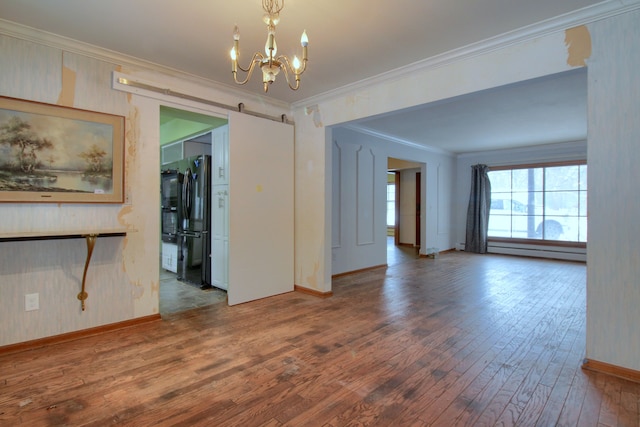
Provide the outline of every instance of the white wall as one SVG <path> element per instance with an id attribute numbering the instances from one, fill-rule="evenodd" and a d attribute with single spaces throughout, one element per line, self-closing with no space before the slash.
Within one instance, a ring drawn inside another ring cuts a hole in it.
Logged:
<path id="1" fill-rule="evenodd" d="M 587 358 L 640 371 L 640 250 L 638 244 L 640 237 L 640 167 L 640 11 L 631 12 L 589 25 L 593 41 L 593 54 L 588 63 L 588 87 L 589 93 L 588 182 L 589 188 L 588 211 L 589 238 L 587 272 Z"/>
<path id="2" fill-rule="evenodd" d="M 331 203 L 333 208 L 331 217 L 332 275 L 386 264 L 386 206 L 387 158 L 410 158 L 413 162 L 423 163 L 421 188 L 423 204 L 422 213 L 421 241 L 427 243 L 421 246 L 421 253 L 426 253 L 426 247 L 453 248 L 454 244 L 451 232 L 451 204 L 455 178 L 455 161 L 452 155 L 432 152 L 394 143 L 338 126 L 332 130 L 332 178 Z M 405 176 L 412 180 L 413 196 L 409 202 L 412 207 L 412 224 L 405 225 L 413 234 L 410 239 L 415 242 L 415 170 Z M 373 220 L 374 232 L 371 242 L 367 243 L 366 236 L 358 236 L 359 231 L 368 219 Z M 364 200 L 358 195 L 363 192 L 373 194 L 377 197 L 371 201 L 371 212 L 358 202 Z M 362 175 L 362 161 L 367 159 L 375 163 L 372 169 L 363 169 L 373 174 L 369 177 Z"/>
<path id="3" fill-rule="evenodd" d="M 333 213 L 332 218 L 332 261 L 333 275 L 386 264 L 386 172 L 387 156 L 384 147 L 357 133 L 344 129 L 336 129 L 333 133 L 332 158 L 333 167 L 332 178 Z"/>

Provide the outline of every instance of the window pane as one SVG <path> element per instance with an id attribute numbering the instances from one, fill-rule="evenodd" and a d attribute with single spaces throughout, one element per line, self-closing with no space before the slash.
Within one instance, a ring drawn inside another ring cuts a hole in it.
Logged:
<path id="1" fill-rule="evenodd" d="M 511 192 L 511 170 L 503 170 L 501 171 L 490 171 L 488 174 L 491 184 L 491 189 L 492 193 L 507 192 Z"/>
<path id="2" fill-rule="evenodd" d="M 585 191 L 580 191 L 579 194 L 579 204 L 580 202 L 579 211 L 579 215 L 583 217 L 587 217 L 587 192 Z"/>
<path id="3" fill-rule="evenodd" d="M 534 168 L 530 169 L 517 169 L 513 170 L 512 189 L 513 192 L 519 192 L 542 191 L 542 183 L 543 173 L 541 168 Z"/>
<path id="4" fill-rule="evenodd" d="M 513 237 L 516 237 L 530 239 L 541 239 L 542 237 L 539 232 L 537 226 L 542 220 L 542 216 L 535 216 L 531 215 L 524 217 L 518 219 L 519 223 L 516 232 L 517 235 Z"/>
<path id="5" fill-rule="evenodd" d="M 587 219 L 586 217 L 583 217 L 579 218 L 579 240 L 577 241 L 583 242 L 587 242 Z"/>
<path id="6" fill-rule="evenodd" d="M 581 165 L 579 166 L 580 172 L 580 180 L 579 184 L 580 186 L 580 190 L 586 190 L 587 188 L 587 165 Z"/>
<path id="7" fill-rule="evenodd" d="M 579 167 L 580 166 L 577 165 L 571 166 L 551 167 L 545 168 L 545 191 L 566 190 L 578 190 L 580 180 Z"/>
<path id="8" fill-rule="evenodd" d="M 497 214 L 491 214 L 489 218 L 488 233 L 489 236 L 500 237 L 511 237 L 511 221 L 510 216 L 501 215 Z"/>
<path id="9" fill-rule="evenodd" d="M 542 216 L 544 212 L 544 206 L 543 202 L 544 198 L 544 192 L 535 192 L 529 194 L 528 209 L 528 213 L 532 215 Z"/>
<path id="10" fill-rule="evenodd" d="M 516 200 L 511 200 L 511 205 L 512 215 L 517 215 L 521 216 L 523 215 L 527 215 L 527 206 L 526 204 Z"/>
<path id="11" fill-rule="evenodd" d="M 388 184 L 387 187 L 387 226 L 395 226 L 395 184 Z"/>
<path id="12" fill-rule="evenodd" d="M 528 234 L 528 224 L 527 226 L 528 221 L 528 217 L 520 215 L 521 216 L 514 216 L 512 224 L 512 237 L 517 238 L 527 238 Z"/>
<path id="13" fill-rule="evenodd" d="M 563 241 L 579 241 L 579 235 L 580 223 L 579 225 L 580 219 L 577 217 L 565 217 L 557 219 L 561 223 L 562 229 L 562 234 L 556 239 Z"/>
<path id="14" fill-rule="evenodd" d="M 543 239 L 548 240 L 559 240 L 563 234 L 564 230 L 561 221 L 564 219 L 561 217 L 545 216 L 543 220 L 538 227 L 538 234 L 542 233 Z"/>
<path id="15" fill-rule="evenodd" d="M 534 215 L 530 215 L 527 219 L 527 238 L 532 239 L 543 239 L 538 229 L 538 224 L 542 221 L 542 216 Z"/>
<path id="16" fill-rule="evenodd" d="M 544 212 L 545 216 L 549 216 L 554 215 L 558 216 L 562 215 L 569 216 L 579 216 L 579 193 L 577 192 L 561 191 L 557 192 L 545 192 L 545 201 Z"/>

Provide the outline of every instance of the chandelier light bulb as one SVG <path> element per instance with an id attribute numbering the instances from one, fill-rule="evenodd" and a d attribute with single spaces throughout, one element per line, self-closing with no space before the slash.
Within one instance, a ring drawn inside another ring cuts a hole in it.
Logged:
<path id="1" fill-rule="evenodd" d="M 297 73 L 301 66 L 301 62 L 300 61 L 297 57 L 298 56 L 294 56 L 293 61 L 293 67 L 295 72 Z"/>
<path id="2" fill-rule="evenodd" d="M 307 30 L 304 30 L 301 37 L 301 46 L 303 47 L 307 47 L 308 45 L 308 37 L 306 31 Z"/>
<path id="3" fill-rule="evenodd" d="M 239 29 L 237 25 L 235 25 L 233 33 L 233 37 L 234 41 L 239 41 L 240 37 Z"/>
<path id="4" fill-rule="evenodd" d="M 233 62 L 237 60 L 237 54 L 235 48 L 232 48 L 230 51 L 230 56 Z"/>

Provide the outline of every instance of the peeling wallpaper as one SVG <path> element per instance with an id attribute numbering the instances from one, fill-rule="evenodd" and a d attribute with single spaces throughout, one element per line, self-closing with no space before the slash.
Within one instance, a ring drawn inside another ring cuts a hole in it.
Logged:
<path id="1" fill-rule="evenodd" d="M 589 31 L 585 25 L 565 30 L 565 43 L 567 47 L 568 56 L 567 59 L 567 64 L 574 67 L 581 67 L 586 66 L 586 61 L 591 55 L 591 39 Z"/>
<path id="2" fill-rule="evenodd" d="M 141 179 L 137 158 L 141 154 L 153 161 L 152 147 L 148 146 L 149 153 L 139 153 L 139 134 L 131 131 L 138 129 L 138 118 L 128 116 L 125 142 L 126 161 L 125 178 L 127 199 L 136 199 L 136 203 L 116 204 L 0 204 L 0 233 L 25 231 L 95 230 L 125 227 L 130 230 L 126 237 L 104 237 L 97 240 L 87 274 L 87 290 L 86 311 L 82 311 L 77 295 L 80 291 L 87 249 L 84 239 L 52 240 L 0 243 L 0 321 L 2 325 L 0 345 L 6 345 L 113 323 L 156 313 L 159 302 L 142 298 L 152 293 L 158 282 L 157 243 L 153 245 L 155 252 L 147 250 L 145 227 L 158 227 L 157 215 L 150 215 L 146 207 L 155 203 L 155 192 L 131 184 Z M 125 116 L 130 110 L 127 94 L 111 90 L 111 74 L 117 67 L 113 64 L 0 35 L 0 94 Z M 40 293 L 40 310 L 24 311 L 24 295 L 28 293 Z"/>
<path id="3" fill-rule="evenodd" d="M 159 113 L 161 105 L 227 118 L 228 111 L 164 95 L 151 96 L 112 89 L 112 78 L 115 71 L 175 89 L 179 92 L 200 94 L 204 99 L 215 99 L 228 105 L 237 105 L 240 99 L 236 96 L 203 86 L 191 80 L 117 64 L 0 34 L 0 94 L 39 102 L 58 103 L 82 109 L 125 116 L 125 202 L 121 204 L 0 204 L 0 233 L 38 231 L 93 229 L 127 229 L 126 237 L 98 238 L 87 276 L 86 311 L 82 311 L 78 299 L 86 254 L 86 244 L 84 239 L 0 243 L 0 346 L 13 344 L 157 314 L 159 310 L 159 229 L 160 181 L 159 177 L 160 153 L 160 132 Z M 291 112 L 259 99 L 243 98 L 248 110 L 276 116 Z M 40 293 L 40 310 L 24 311 L 24 295 L 28 293 Z"/>
<path id="4" fill-rule="evenodd" d="M 59 105 L 70 107 L 73 107 L 75 97 L 76 81 L 76 73 L 72 70 L 66 67 L 62 67 L 62 89 L 59 96 L 57 103 Z"/>

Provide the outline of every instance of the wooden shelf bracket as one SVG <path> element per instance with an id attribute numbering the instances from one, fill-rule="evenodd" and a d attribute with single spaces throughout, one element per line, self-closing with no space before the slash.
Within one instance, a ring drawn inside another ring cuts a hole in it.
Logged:
<path id="1" fill-rule="evenodd" d="M 98 234 L 89 234 L 85 236 L 87 248 L 87 253 L 84 267 L 81 292 L 76 296 L 81 302 L 82 311 L 86 310 L 85 301 L 89 295 L 86 291 L 86 276 L 95 244 Z"/>

